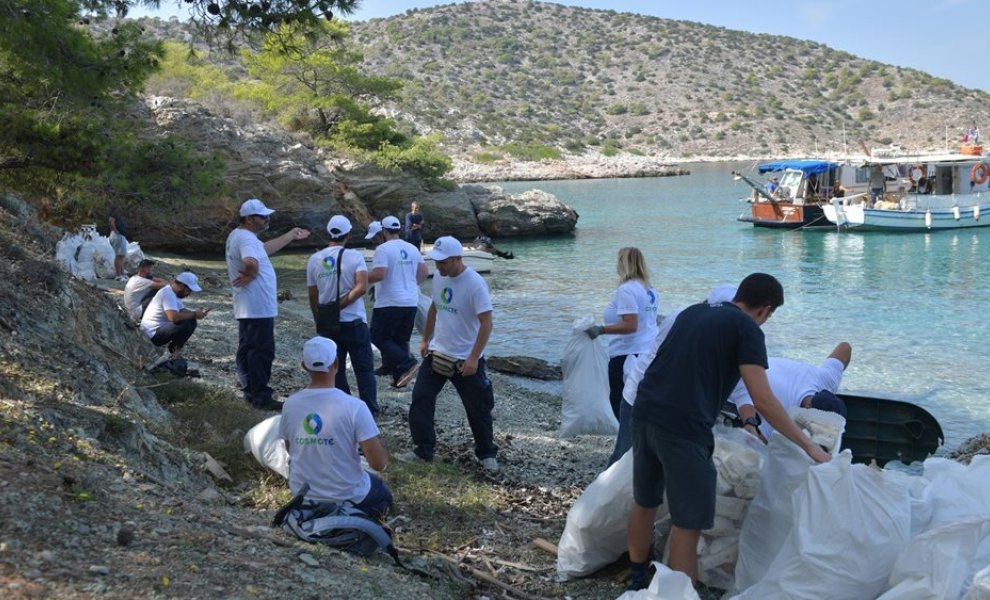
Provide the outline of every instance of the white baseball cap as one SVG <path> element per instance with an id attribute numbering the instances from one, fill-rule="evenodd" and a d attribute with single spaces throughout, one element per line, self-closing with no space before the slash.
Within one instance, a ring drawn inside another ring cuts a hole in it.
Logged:
<path id="1" fill-rule="evenodd" d="M 240 217 L 246 217 L 254 215 L 268 216 L 275 212 L 274 210 L 267 208 L 261 200 L 257 199 L 249 199 L 242 204 L 240 208 Z"/>
<path id="2" fill-rule="evenodd" d="M 185 285 L 193 292 L 199 292 L 203 290 L 198 284 L 198 278 L 192 273 L 187 271 L 181 273 L 175 277 L 175 280 Z"/>
<path id="3" fill-rule="evenodd" d="M 382 224 L 378 221 L 372 221 L 368 226 L 368 232 L 364 239 L 370 240 L 382 231 Z"/>
<path id="4" fill-rule="evenodd" d="M 334 341 L 325 337 L 317 336 L 305 342 L 303 346 L 303 362 L 307 370 L 315 372 L 326 372 L 330 369 L 337 357 L 337 347 Z"/>
<path id="5" fill-rule="evenodd" d="M 349 233 L 352 228 L 350 221 L 344 215 L 334 215 L 329 221 L 327 225 L 327 230 L 330 236 L 335 239 L 342 237 Z"/>
<path id="6" fill-rule="evenodd" d="M 439 238 L 435 241 L 432 249 L 428 252 L 427 256 L 432 259 L 438 261 L 445 260 L 451 257 L 459 257 L 463 255 L 463 246 L 457 239 L 451 236 L 444 236 Z"/>
<path id="7" fill-rule="evenodd" d="M 712 289 L 707 298 L 707 302 L 712 305 L 722 303 L 732 302 L 735 296 L 737 289 L 736 285 L 728 284 L 719 284 Z"/>
<path id="8" fill-rule="evenodd" d="M 394 216 L 387 216 L 381 220 L 381 224 L 384 229 L 394 230 L 398 230 L 402 228 L 400 221 Z"/>

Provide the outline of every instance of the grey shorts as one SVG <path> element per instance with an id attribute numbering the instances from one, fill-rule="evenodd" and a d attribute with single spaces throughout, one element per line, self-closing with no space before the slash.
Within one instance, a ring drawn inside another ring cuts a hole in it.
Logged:
<path id="1" fill-rule="evenodd" d="M 713 448 L 697 442 L 666 436 L 650 423 L 634 419 L 632 425 L 633 475 L 634 498 L 637 504 L 644 507 L 656 507 L 663 503 L 663 496 L 666 489 L 672 523 L 681 529 L 702 530 L 711 528 L 714 523 L 716 487 L 716 470 L 712 460 Z"/>

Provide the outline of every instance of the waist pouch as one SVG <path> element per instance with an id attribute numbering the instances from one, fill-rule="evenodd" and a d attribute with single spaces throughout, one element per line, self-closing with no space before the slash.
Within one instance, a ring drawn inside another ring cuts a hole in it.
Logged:
<path id="1" fill-rule="evenodd" d="M 432 359 L 432 369 L 434 373 L 449 378 L 458 373 L 460 367 L 464 361 L 435 351 L 431 353 Z"/>

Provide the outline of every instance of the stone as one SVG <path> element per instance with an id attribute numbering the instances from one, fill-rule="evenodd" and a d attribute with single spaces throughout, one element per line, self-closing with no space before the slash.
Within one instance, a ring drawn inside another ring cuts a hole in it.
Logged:
<path id="1" fill-rule="evenodd" d="M 486 367 L 499 372 L 544 380 L 562 380 L 562 371 L 560 365 L 552 365 L 541 359 L 523 356 L 509 356 L 505 357 L 491 356 L 486 358 Z"/>
<path id="2" fill-rule="evenodd" d="M 98 565 L 92 565 L 88 568 L 88 572 L 93 574 L 100 575 L 109 575 L 111 571 L 108 566 Z"/>
<path id="3" fill-rule="evenodd" d="M 300 561 L 309 566 L 314 567 L 319 566 L 319 561 L 315 557 L 308 553 L 303 553 L 298 556 Z"/>

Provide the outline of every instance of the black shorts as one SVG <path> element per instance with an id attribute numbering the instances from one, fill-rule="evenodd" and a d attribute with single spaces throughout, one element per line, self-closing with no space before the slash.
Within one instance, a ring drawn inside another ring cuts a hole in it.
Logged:
<path id="1" fill-rule="evenodd" d="M 716 471 L 712 458 L 713 448 L 697 442 L 670 437 L 659 431 L 657 427 L 641 420 L 634 419 L 632 425 L 633 479 L 634 499 L 638 505 L 649 508 L 656 507 L 663 503 L 663 496 L 666 489 L 672 524 L 682 529 L 699 530 L 710 529 L 714 523 L 716 487 Z"/>

